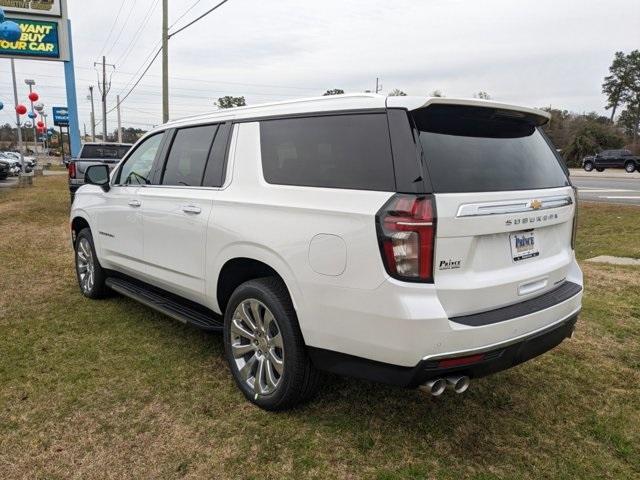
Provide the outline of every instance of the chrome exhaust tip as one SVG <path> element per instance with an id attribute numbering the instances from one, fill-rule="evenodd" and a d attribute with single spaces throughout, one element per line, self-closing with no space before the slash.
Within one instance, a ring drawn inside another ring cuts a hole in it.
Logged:
<path id="1" fill-rule="evenodd" d="M 441 378 L 437 378 L 429 381 L 419 387 L 423 391 L 433 396 L 438 396 L 442 394 L 446 389 L 447 381 Z"/>
<path id="2" fill-rule="evenodd" d="M 459 394 L 464 392 L 468 389 L 470 382 L 469 376 L 451 376 L 446 378 L 447 383 L 455 392 Z"/>

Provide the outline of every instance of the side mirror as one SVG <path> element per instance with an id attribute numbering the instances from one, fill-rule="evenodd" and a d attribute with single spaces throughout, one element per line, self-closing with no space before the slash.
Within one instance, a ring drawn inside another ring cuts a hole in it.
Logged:
<path id="1" fill-rule="evenodd" d="M 89 166 L 85 172 L 85 183 L 88 184 L 100 186 L 105 192 L 109 191 L 110 187 L 109 182 L 109 169 L 107 165 L 101 164 L 99 165 L 93 165 Z"/>

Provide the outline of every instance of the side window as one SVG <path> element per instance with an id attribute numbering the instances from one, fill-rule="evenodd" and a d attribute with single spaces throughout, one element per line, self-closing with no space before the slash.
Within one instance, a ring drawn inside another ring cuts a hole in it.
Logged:
<path id="1" fill-rule="evenodd" d="M 202 184 L 203 175 L 218 125 L 208 125 L 195 127 L 179 129 L 175 135 L 165 167 L 161 184 L 165 185 L 198 186 Z"/>
<path id="2" fill-rule="evenodd" d="M 260 125 L 262 162 L 265 181 L 273 184 L 366 190 L 395 191 L 395 182 L 388 126 L 386 114 L 376 114 L 332 115 L 325 116 L 262 121 Z"/>
<path id="3" fill-rule="evenodd" d="M 224 178 L 226 166 L 226 153 L 228 140 L 232 127 L 231 123 L 221 124 L 218 129 L 209 157 L 206 168 L 203 182 L 203 186 L 214 187 L 221 187 L 224 183 Z"/>
<path id="4" fill-rule="evenodd" d="M 162 142 L 164 132 L 152 136 L 139 145 L 121 167 L 118 175 L 117 184 L 134 185 L 149 184 L 151 181 L 150 175 L 154 160 Z"/>

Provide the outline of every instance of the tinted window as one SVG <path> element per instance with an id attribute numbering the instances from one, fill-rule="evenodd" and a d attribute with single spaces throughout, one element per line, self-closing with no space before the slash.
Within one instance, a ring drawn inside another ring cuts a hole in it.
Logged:
<path id="1" fill-rule="evenodd" d="M 224 176 L 226 164 L 226 151 L 228 142 L 228 138 L 231 130 L 231 123 L 219 125 L 207 164 L 203 182 L 203 186 L 216 187 L 222 186 L 224 182 Z"/>
<path id="2" fill-rule="evenodd" d="M 151 169 L 156 156 L 162 141 L 163 133 L 159 133 L 143 141 L 125 162 L 120 169 L 116 183 L 121 184 L 131 184 L 135 185 L 151 183 Z"/>
<path id="3" fill-rule="evenodd" d="M 165 167 L 162 181 L 163 185 L 201 186 L 204 171 L 209 154 L 218 126 L 214 125 L 180 129 L 175 135 Z"/>
<path id="4" fill-rule="evenodd" d="M 85 158 L 110 160 L 119 160 L 123 158 L 132 146 L 101 145 L 84 145 L 83 149 L 82 149 L 80 158 Z"/>
<path id="5" fill-rule="evenodd" d="M 341 115 L 262 121 L 260 125 L 263 170 L 266 181 L 273 184 L 389 191 L 395 191 L 395 185 L 386 115 L 382 114 L 363 114 L 359 115 Z"/>
<path id="6" fill-rule="evenodd" d="M 419 132 L 425 160 L 435 192 L 474 192 L 520 190 L 568 186 L 568 180 L 555 153 L 538 128 L 536 118 L 512 112 L 486 108 L 450 106 L 433 106 L 414 112 L 413 116 Z"/>

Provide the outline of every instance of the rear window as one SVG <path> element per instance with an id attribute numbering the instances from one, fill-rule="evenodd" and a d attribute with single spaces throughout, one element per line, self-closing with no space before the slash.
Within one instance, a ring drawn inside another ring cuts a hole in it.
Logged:
<path id="1" fill-rule="evenodd" d="M 80 158 L 87 159 L 91 159 L 118 160 L 122 159 L 132 146 L 98 145 L 84 145 L 83 149 L 82 149 Z"/>
<path id="2" fill-rule="evenodd" d="M 537 119 L 515 112 L 488 108 L 449 106 L 431 106 L 412 113 L 423 150 L 424 159 L 428 169 L 434 191 L 444 193 L 522 190 L 558 187 L 570 185 L 558 158 L 536 124 Z"/>
<path id="3" fill-rule="evenodd" d="M 262 121 L 260 124 L 262 160 L 265 180 L 272 184 L 367 190 L 395 191 L 395 183 L 388 128 L 385 114 L 358 114 L 354 115 L 335 115 Z"/>

